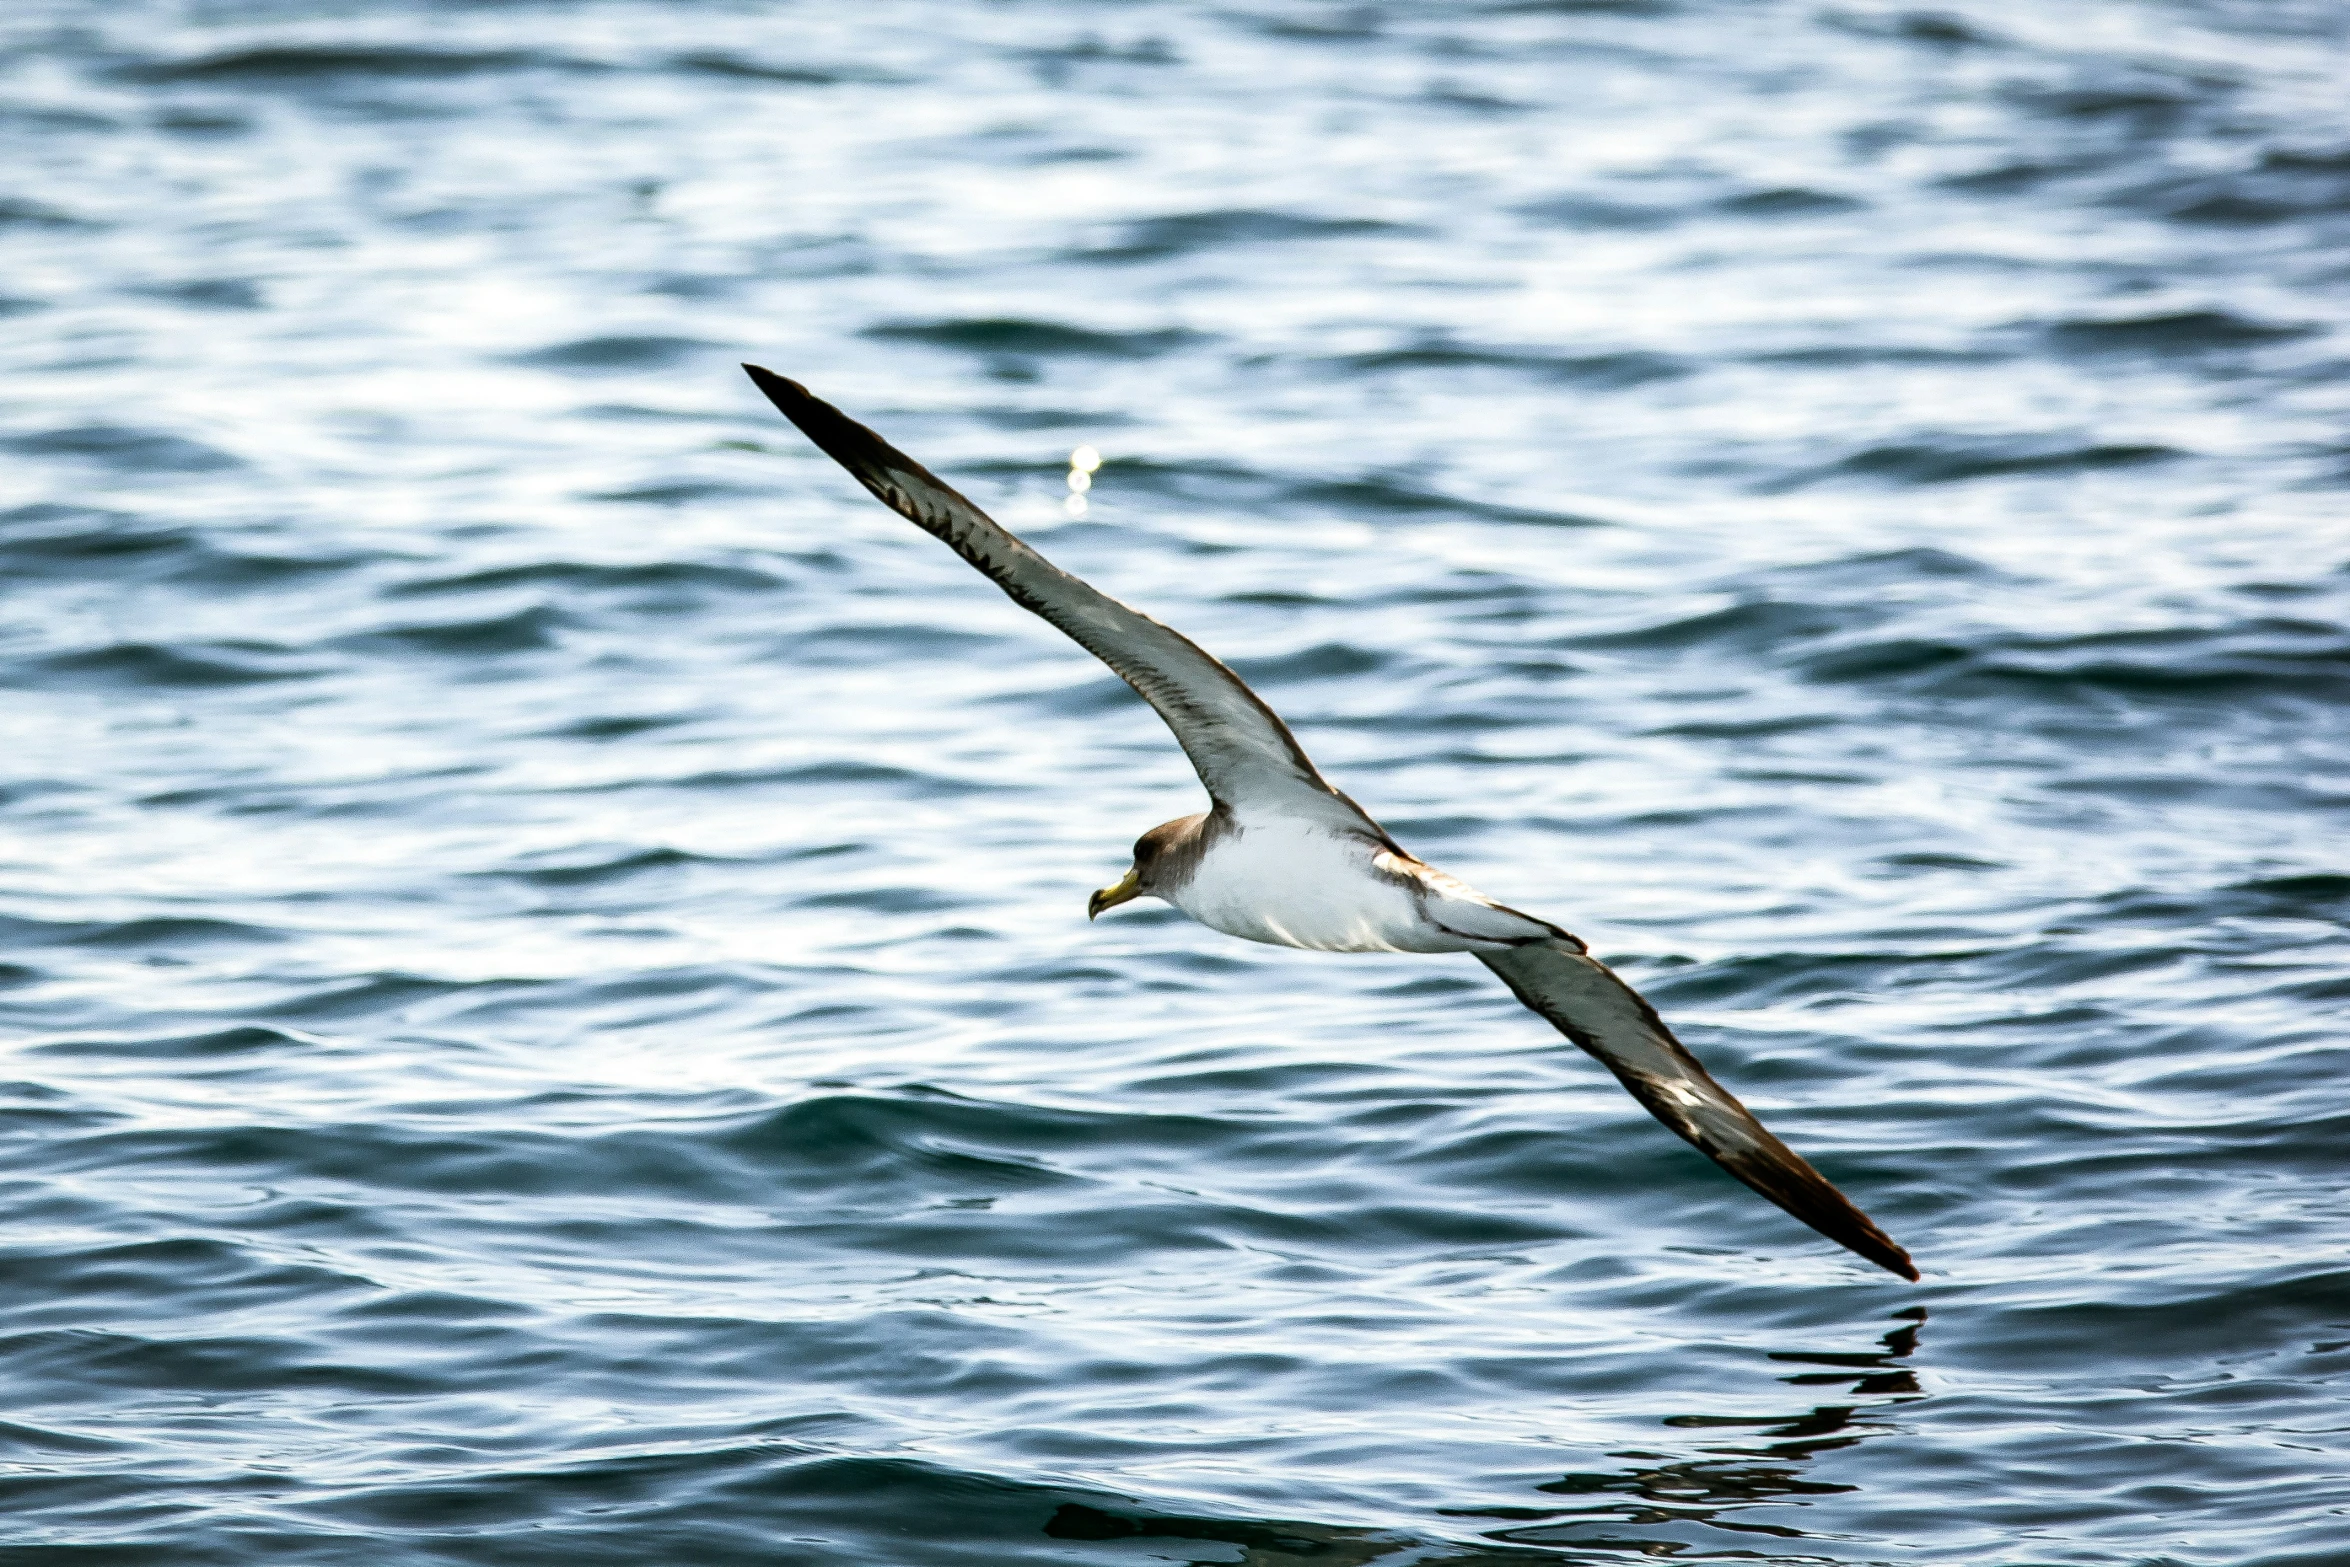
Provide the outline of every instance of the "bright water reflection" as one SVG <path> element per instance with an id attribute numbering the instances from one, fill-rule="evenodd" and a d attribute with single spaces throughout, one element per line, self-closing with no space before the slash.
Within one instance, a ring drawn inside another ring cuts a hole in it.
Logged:
<path id="1" fill-rule="evenodd" d="M 2305 1567 L 2341 1560 L 2350 1279 L 2340 1260 L 2350 530 L 2342 522 L 2350 150 L 2340 9 L 2289 4 L 1188 6 L 366 3 L 20 2 L 0 18 L 1 1012 L 15 1045 L 0 1097 L 5 1542 L 27 1560 L 413 1564 L 1812 1561 Z M 1151 913 L 1085 926 L 1083 901 L 1196 786 L 1140 706 L 784 430 L 734 368 L 748 357 L 808 379 L 1082 571 L 1227 656 L 1405 843 L 1617 956 L 1727 1080 L 1918 1253 L 1916 1290 L 1832 1251 L 1681 1148 L 1471 965 L 1256 951 Z"/>

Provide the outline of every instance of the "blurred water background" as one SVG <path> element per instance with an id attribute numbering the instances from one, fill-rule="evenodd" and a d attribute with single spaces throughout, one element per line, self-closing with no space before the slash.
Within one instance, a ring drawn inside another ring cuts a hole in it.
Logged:
<path id="1" fill-rule="evenodd" d="M 1672 1560 L 2306 1567 L 2350 1562 L 2345 803 L 2350 803 L 2350 12 L 2292 0 L 1478 3 L 368 3 L 15 0 L 0 23 L 0 938 L 9 1063 L 0 1092 L 0 1563 L 1538 1565 Z M 1683 1148 L 1467 959 L 1331 958 L 1244 946 L 1145 907 L 1084 923 L 1138 830 L 1197 806 L 1183 758 L 1125 689 L 808 450 L 734 368 L 764 361 L 864 416 L 1060 559 L 1224 653 L 1408 846 L 1614 955 L 1734 1088 L 1917 1253 L 1928 1281 L 1905 1287 L 1810 1235 Z M 1063 504 L 1079 444 L 1105 457 L 1084 518 Z"/>

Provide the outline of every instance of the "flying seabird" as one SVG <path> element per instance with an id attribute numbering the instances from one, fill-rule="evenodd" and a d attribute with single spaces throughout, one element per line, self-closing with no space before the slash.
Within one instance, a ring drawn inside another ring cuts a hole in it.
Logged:
<path id="1" fill-rule="evenodd" d="M 1660 1121 L 1743 1183 L 1823 1235 L 1906 1280 L 1919 1277 L 1907 1253 L 1713 1079 L 1647 1002 L 1568 931 L 1496 902 L 1407 852 L 1357 804 L 1323 778 L 1283 721 L 1229 668 L 1176 631 L 1062 571 L 916 462 L 797 383 L 748 364 L 750 378 L 799 429 L 881 501 L 953 549 L 1013 599 L 1094 654 L 1157 711 L 1191 761 L 1212 802 L 1208 811 L 1164 823 L 1140 836 L 1127 874 L 1089 899 L 1089 918 L 1135 898 L 1156 897 L 1215 930 L 1244 939 L 1310 950 L 1347 952 L 1474 953 L 1523 1003 L 1600 1062 Z"/>

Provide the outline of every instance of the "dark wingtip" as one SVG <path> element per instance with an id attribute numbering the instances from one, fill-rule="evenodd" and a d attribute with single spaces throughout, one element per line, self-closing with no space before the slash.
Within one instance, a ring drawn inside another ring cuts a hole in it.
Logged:
<path id="1" fill-rule="evenodd" d="M 1865 1260 L 1912 1283 L 1920 1282 L 1920 1273 L 1910 1255 L 1834 1185 L 1756 1122 L 1752 1129 L 1766 1139 L 1758 1154 L 1729 1155 L 1705 1142 L 1690 1139 L 1729 1174 L 1829 1240 Z"/>
<path id="2" fill-rule="evenodd" d="M 1908 1281 L 1920 1282 L 1920 1273 L 1908 1253 L 1822 1175 L 1780 1143 L 1759 1171 L 1748 1160 L 1715 1159 L 1731 1174 L 1815 1230 L 1860 1257 Z"/>
<path id="3" fill-rule="evenodd" d="M 808 439 L 886 501 L 884 474 L 889 468 L 946 486 L 871 430 L 807 390 L 802 384 L 746 361 L 742 367 L 754 384 Z"/>
<path id="4" fill-rule="evenodd" d="M 742 367 L 753 382 L 777 408 L 805 429 L 804 413 L 816 408 L 837 414 L 800 384 L 760 366 L 745 362 Z"/>
<path id="5" fill-rule="evenodd" d="M 1862 1253 L 1865 1257 L 1887 1271 L 1912 1283 L 1921 1282 L 1921 1274 L 1905 1249 L 1887 1239 L 1884 1243 L 1885 1250 L 1881 1253 Z"/>
<path id="6" fill-rule="evenodd" d="M 837 409 L 817 397 L 801 384 L 757 365 L 745 363 L 741 366 L 759 390 L 784 414 L 821 446 L 825 444 L 825 435 L 842 428 L 862 430 Z"/>
<path id="7" fill-rule="evenodd" d="M 1857 1234 L 1848 1229 L 1843 1233 L 1823 1228 L 1823 1232 L 1859 1255 L 1886 1270 L 1913 1283 L 1920 1281 L 1920 1273 L 1909 1254 L 1854 1205 L 1837 1193 L 1838 1202 L 1858 1224 Z"/>

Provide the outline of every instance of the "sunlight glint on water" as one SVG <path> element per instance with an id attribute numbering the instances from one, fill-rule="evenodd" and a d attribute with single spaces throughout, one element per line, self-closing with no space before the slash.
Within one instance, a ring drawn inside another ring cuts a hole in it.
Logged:
<path id="1" fill-rule="evenodd" d="M 7 1020 L 6 1543 L 56 1562 L 1533 1564 L 1650 1560 L 2316 1567 L 2344 1559 L 2343 811 L 2350 656 L 2342 264 L 2350 228 L 2343 19 L 2318 7 L 1277 6 L 216 6 L 27 4 L 0 18 L 0 713 L 0 1012 Z M 1321 958 L 1229 942 L 1143 904 L 1084 921 L 1138 831 L 1198 804 L 1182 755 L 1107 673 L 859 491 L 741 379 L 748 358 L 837 400 L 1075 570 L 1227 658 L 1407 846 L 1619 961 L 1729 1084 L 1919 1256 L 1926 1284 L 1896 1285 L 1723 1180 L 1467 961 Z"/>

